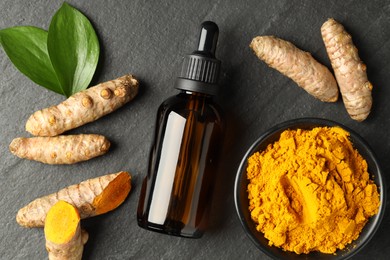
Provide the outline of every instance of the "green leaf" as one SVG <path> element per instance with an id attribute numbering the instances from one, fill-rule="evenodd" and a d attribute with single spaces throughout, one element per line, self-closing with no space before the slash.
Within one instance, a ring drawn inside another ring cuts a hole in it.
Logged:
<path id="1" fill-rule="evenodd" d="M 66 3 L 65 2 L 53 17 L 49 28 L 47 45 L 50 59 L 59 81 L 64 91 L 65 95 L 69 96 L 77 92 L 87 88 L 92 78 L 97 66 L 99 55 L 99 43 L 95 32 L 89 20 L 79 11 Z"/>
<path id="2" fill-rule="evenodd" d="M 47 40 L 48 32 L 42 29 L 30 26 L 21 26 L 19 27 L 14 27 L 0 30 L 0 42 L 4 50 L 17 69 L 37 84 L 55 92 L 63 95 L 64 93 L 57 79 L 56 73 L 53 68 L 48 54 L 47 45 Z"/>

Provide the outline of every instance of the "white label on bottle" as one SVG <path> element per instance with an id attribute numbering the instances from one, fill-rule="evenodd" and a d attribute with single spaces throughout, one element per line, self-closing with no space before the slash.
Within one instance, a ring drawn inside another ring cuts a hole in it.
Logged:
<path id="1" fill-rule="evenodd" d="M 156 180 L 152 199 L 148 219 L 148 221 L 157 224 L 164 224 L 168 210 L 176 169 L 179 156 L 183 133 L 185 127 L 186 119 L 175 112 L 171 112 L 168 118 L 162 149 L 161 157 L 159 162 Z"/>

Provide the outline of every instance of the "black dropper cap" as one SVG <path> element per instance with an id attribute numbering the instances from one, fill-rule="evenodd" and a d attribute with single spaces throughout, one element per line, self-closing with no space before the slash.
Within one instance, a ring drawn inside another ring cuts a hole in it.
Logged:
<path id="1" fill-rule="evenodd" d="M 216 95 L 218 91 L 218 79 L 220 67 L 220 60 L 216 59 L 215 54 L 219 32 L 218 26 L 214 22 L 206 21 L 201 24 L 201 28 L 199 37 L 197 50 L 185 57 L 180 77 L 178 77 L 175 84 L 175 88 L 182 90 L 207 94 L 212 95 Z"/>

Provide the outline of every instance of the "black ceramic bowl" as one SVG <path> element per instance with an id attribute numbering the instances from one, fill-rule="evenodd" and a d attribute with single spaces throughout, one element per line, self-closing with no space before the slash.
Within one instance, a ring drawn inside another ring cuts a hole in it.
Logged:
<path id="1" fill-rule="evenodd" d="M 384 214 L 386 196 L 385 195 L 386 190 L 383 176 L 375 156 L 368 144 L 357 134 L 352 130 L 338 123 L 328 120 L 313 118 L 304 118 L 289 121 L 280 124 L 272 128 L 259 137 L 249 149 L 242 160 L 237 173 L 234 192 L 236 209 L 241 223 L 245 231 L 254 244 L 268 256 L 279 259 L 346 259 L 351 257 L 363 248 L 373 236 L 379 226 Z M 268 144 L 272 143 L 278 140 L 283 131 L 289 129 L 311 129 L 320 126 L 337 126 L 341 127 L 350 133 L 350 139 L 354 146 L 368 163 L 369 172 L 379 189 L 381 205 L 378 214 L 374 216 L 369 220 L 359 236 L 359 238 L 342 250 L 338 250 L 335 255 L 331 254 L 325 254 L 317 252 L 313 252 L 309 254 L 303 254 L 299 255 L 292 252 L 288 252 L 276 247 L 268 245 L 268 241 L 261 232 L 257 231 L 255 224 L 250 217 L 249 204 L 247 189 L 248 181 L 246 177 L 247 160 L 254 152 L 264 150 Z"/>

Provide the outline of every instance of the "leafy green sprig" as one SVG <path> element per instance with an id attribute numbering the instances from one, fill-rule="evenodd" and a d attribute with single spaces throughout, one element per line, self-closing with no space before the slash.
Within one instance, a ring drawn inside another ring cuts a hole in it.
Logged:
<path id="1" fill-rule="evenodd" d="M 99 42 L 93 27 L 88 19 L 78 10 L 66 3 L 65 2 L 52 18 L 48 31 L 32 26 L 17 26 L 0 30 L 0 42 L 5 52 L 17 69 L 37 84 L 50 90 L 67 97 L 88 87 L 95 72 L 99 57 L 100 49 Z"/>

